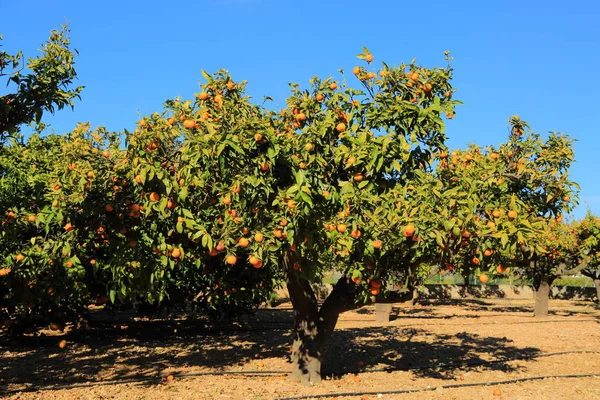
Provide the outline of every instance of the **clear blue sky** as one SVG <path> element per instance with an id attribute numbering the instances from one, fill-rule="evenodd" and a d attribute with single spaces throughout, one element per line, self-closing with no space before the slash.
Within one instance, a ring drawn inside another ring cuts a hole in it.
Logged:
<path id="1" fill-rule="evenodd" d="M 63 111 L 55 117 L 46 119 L 57 132 L 69 131 L 77 121 L 90 121 L 93 126 L 102 125 L 112 130 L 132 129 L 139 115 L 160 110 L 164 100 L 179 95 L 189 98 L 197 91 L 201 68 L 211 72 L 221 68 L 228 69 L 235 80 L 249 80 L 248 92 L 258 101 L 265 95 L 273 96 L 280 105 L 288 94 L 288 82 L 307 83 L 310 77 L 335 75 L 340 67 L 348 71 L 357 63 L 355 56 L 366 45 L 376 57 L 375 61 L 396 64 L 416 58 L 425 66 L 444 66 L 443 51 L 451 50 L 454 58 L 456 97 L 465 103 L 448 127 L 449 145 L 454 148 L 473 142 L 484 145 L 507 140 L 507 117 L 517 113 L 538 132 L 563 131 L 578 139 L 575 146 L 577 162 L 572 169 L 572 176 L 581 186 L 581 204 L 575 215 L 581 218 L 587 206 L 600 215 L 600 181 L 598 167 L 600 160 L 600 120 L 597 104 L 600 91 L 600 2 L 596 0 L 575 1 L 533 0 L 404 2 L 396 0 L 356 1 L 216 0 L 167 2 L 149 1 L 18 1 L 0 0 L 2 15 L 0 26 L 6 50 L 22 49 L 31 57 L 52 28 L 68 20 L 72 31 L 72 45 L 80 51 L 76 66 L 80 84 L 87 86 L 74 111 Z"/>

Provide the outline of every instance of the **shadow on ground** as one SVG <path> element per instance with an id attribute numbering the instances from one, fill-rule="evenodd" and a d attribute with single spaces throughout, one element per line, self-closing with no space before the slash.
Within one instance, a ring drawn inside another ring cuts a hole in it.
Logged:
<path id="1" fill-rule="evenodd" d="M 271 364 L 285 369 L 291 341 L 292 311 L 288 310 L 260 310 L 256 316 L 212 325 L 204 321 L 142 321 L 114 324 L 104 321 L 84 330 L 69 333 L 63 336 L 27 337 L 24 341 L 16 342 L 0 336 L 0 387 L 14 389 L 42 389 L 57 385 L 112 380 L 146 378 L 159 378 L 164 371 L 217 371 L 234 367 L 245 370 L 258 368 L 253 360 L 265 360 L 266 370 Z M 440 335 L 427 330 L 389 326 L 384 329 L 377 327 L 353 328 L 336 331 L 329 346 L 328 357 L 323 367 L 324 373 L 335 376 L 366 369 L 410 369 L 416 367 L 426 367 L 414 370 L 415 375 L 446 378 L 453 375 L 459 367 L 445 368 L 429 368 L 441 363 L 464 362 L 477 364 L 484 360 L 536 354 L 540 350 L 529 347 L 516 347 L 505 337 L 483 337 L 465 332 L 454 335 Z M 512 370 L 506 362 L 500 362 L 477 367 L 505 371 Z M 63 350 L 58 349 L 57 344 L 62 339 L 69 341 L 69 347 Z M 462 366 L 461 372 L 469 368 Z"/>

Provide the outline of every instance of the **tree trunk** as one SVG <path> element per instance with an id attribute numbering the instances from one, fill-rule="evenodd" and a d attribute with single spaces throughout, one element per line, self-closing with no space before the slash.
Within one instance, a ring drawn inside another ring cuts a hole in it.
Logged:
<path id="1" fill-rule="evenodd" d="M 286 281 L 295 316 L 291 359 L 292 363 L 292 371 L 291 376 L 306 385 L 315 385 L 321 381 L 321 368 L 327 344 L 334 330 L 341 312 L 356 308 L 350 290 L 353 286 L 346 277 L 342 276 L 319 310 L 317 300 L 309 282 L 297 271 L 293 270 L 294 256 L 285 257 L 286 271 Z"/>
<path id="2" fill-rule="evenodd" d="M 597 301 L 600 302 L 600 278 L 598 279 L 594 279 L 594 284 L 596 289 L 596 293 Z"/>
<path id="3" fill-rule="evenodd" d="M 539 275 L 534 277 L 535 303 L 534 316 L 537 318 L 544 318 L 548 316 L 548 311 L 549 297 L 551 285 L 555 278 L 550 276 L 543 276 Z"/>

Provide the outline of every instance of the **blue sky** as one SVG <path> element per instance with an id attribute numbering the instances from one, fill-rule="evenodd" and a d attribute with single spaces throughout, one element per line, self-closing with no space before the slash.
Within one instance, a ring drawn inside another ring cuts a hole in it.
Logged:
<path id="1" fill-rule="evenodd" d="M 68 20 L 72 31 L 72 44 L 80 53 L 76 65 L 80 84 L 87 86 L 74 111 L 64 111 L 47 120 L 57 132 L 69 131 L 77 121 L 90 121 L 93 126 L 103 125 L 112 130 L 132 129 L 139 115 L 160 110 L 165 99 L 180 95 L 189 99 L 197 92 L 201 69 L 213 72 L 221 68 L 229 70 L 235 80 L 249 80 L 248 91 L 258 102 L 265 95 L 273 96 L 280 105 L 288 94 L 288 82 L 307 83 L 312 76 L 335 76 L 340 67 L 349 72 L 358 61 L 355 56 L 366 45 L 375 56 L 375 65 L 382 60 L 392 65 L 416 58 L 425 66 L 445 66 L 443 51 L 450 49 L 454 58 L 456 97 L 465 103 L 448 126 L 449 146 L 455 148 L 470 142 L 485 145 L 507 140 L 507 118 L 517 113 L 538 132 L 559 131 L 568 133 L 577 140 L 575 146 L 577 162 L 571 170 L 573 179 L 581 185 L 581 204 L 575 215 L 582 217 L 587 206 L 600 215 L 600 185 L 596 170 L 599 161 L 600 129 L 597 107 L 600 79 L 597 75 L 600 58 L 600 2 L 591 0 L 577 1 L 446 1 L 410 2 L 381 0 L 369 2 L 361 1 L 216 0 L 168 2 L 149 1 L 28 1 L 26 5 L 15 1 L 0 0 L 3 18 L 0 26 L 5 51 L 23 49 L 27 56 L 32 56 L 51 30 Z"/>

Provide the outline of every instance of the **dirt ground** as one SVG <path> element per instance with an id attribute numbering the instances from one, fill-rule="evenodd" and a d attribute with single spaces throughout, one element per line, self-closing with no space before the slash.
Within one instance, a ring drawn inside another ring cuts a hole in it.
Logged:
<path id="1" fill-rule="evenodd" d="M 565 377 L 507 383 L 503 381 L 535 377 L 582 374 L 600 374 L 600 307 L 592 302 L 550 301 L 551 313 L 547 319 L 537 320 L 532 317 L 532 300 L 461 300 L 431 302 L 415 305 L 395 305 L 391 322 L 384 324 L 375 322 L 374 306 L 343 314 L 332 339 L 324 369 L 328 376 L 319 387 L 306 387 L 292 381 L 284 375 L 210 375 L 215 372 L 245 372 L 259 374 L 268 371 L 287 371 L 292 313 L 288 302 L 274 309 L 262 309 L 254 316 L 212 326 L 202 321 L 124 321 L 94 325 L 87 330 L 67 333 L 47 331 L 45 337 L 29 337 L 20 343 L 0 336 L 0 398 L 4 394 L 9 399 L 189 399 L 259 400 L 292 398 L 382 399 L 561 399 L 600 399 L 600 377 Z M 61 350 L 57 345 L 63 338 L 69 345 Z M 414 393 L 389 393 L 403 390 L 422 390 Z M 501 391 L 501 396 L 493 396 L 496 389 Z M 70 388 L 56 388 L 66 384 Z"/>

